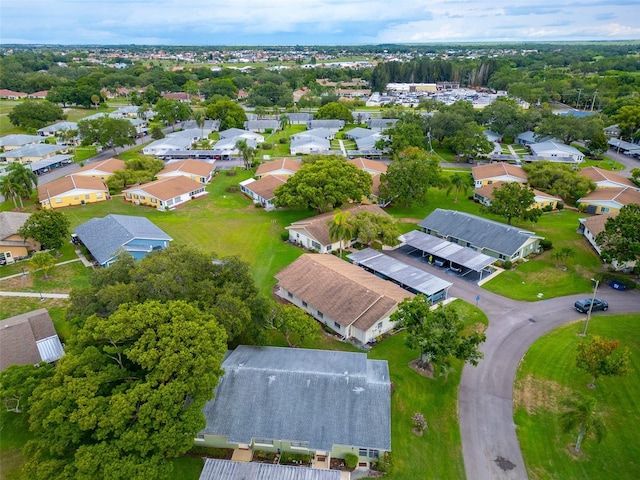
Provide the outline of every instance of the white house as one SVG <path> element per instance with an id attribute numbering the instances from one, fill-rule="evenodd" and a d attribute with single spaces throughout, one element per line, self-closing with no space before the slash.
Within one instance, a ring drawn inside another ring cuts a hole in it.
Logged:
<path id="1" fill-rule="evenodd" d="M 241 191 L 250 197 L 254 203 L 263 206 L 267 212 L 276 208 L 274 204 L 275 195 L 274 193 L 275 189 L 286 182 L 288 178 L 288 175 L 266 175 L 257 180 L 252 178 L 244 181 L 240 183 Z"/>
<path id="2" fill-rule="evenodd" d="M 298 136 L 297 140 L 291 140 L 290 147 L 290 151 L 291 155 L 308 154 L 325 154 L 329 152 L 330 148 L 330 141 L 325 139 L 311 136 Z"/>
<path id="3" fill-rule="evenodd" d="M 584 159 L 584 154 L 575 148 L 553 140 L 528 145 L 533 155 L 541 157 L 553 161 L 566 161 L 572 163 L 581 163 Z"/>

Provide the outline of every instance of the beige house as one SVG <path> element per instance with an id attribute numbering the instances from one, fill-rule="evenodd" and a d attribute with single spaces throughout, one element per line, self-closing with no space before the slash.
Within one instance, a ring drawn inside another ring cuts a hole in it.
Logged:
<path id="1" fill-rule="evenodd" d="M 343 337 L 353 339 L 365 344 L 393 328 L 394 324 L 390 319 L 391 314 L 396 311 L 399 302 L 414 295 L 395 284 L 366 271 L 333 255 L 304 254 L 274 277 L 278 280 L 277 295 L 304 310 Z"/>
<path id="2" fill-rule="evenodd" d="M 494 190 L 501 187 L 506 182 L 499 181 L 494 183 L 493 183 L 474 190 L 473 194 L 474 200 L 476 200 L 480 203 L 486 206 L 490 205 L 494 198 Z M 534 205 L 530 208 L 537 208 L 542 209 L 550 207 L 550 208 L 555 210 L 562 200 L 559 198 L 536 189 L 532 189 L 534 194 Z"/>
<path id="3" fill-rule="evenodd" d="M 608 214 L 596 215 L 586 218 L 580 218 L 579 221 L 580 225 L 579 230 L 598 254 L 600 255 L 601 251 L 601 247 L 596 240 L 597 235 L 605 230 L 605 226 L 608 219 L 616 216 L 618 214 L 614 213 L 615 214 Z M 633 269 L 636 265 L 636 261 L 625 262 L 621 264 L 614 260 L 611 265 L 617 270 Z"/>
<path id="4" fill-rule="evenodd" d="M 599 188 L 591 192 L 587 195 L 577 200 L 577 206 L 585 209 L 586 213 L 592 214 L 617 213 L 624 206 L 633 203 L 640 204 L 640 191 L 630 187 L 616 188 L 613 187 L 609 188 Z"/>
<path id="5" fill-rule="evenodd" d="M 381 162 L 368 159 L 364 158 L 356 158 L 348 160 L 348 163 L 354 164 L 359 170 L 365 171 L 372 175 L 387 174 L 387 165 Z"/>
<path id="6" fill-rule="evenodd" d="M 302 161 L 290 158 L 283 158 L 265 162 L 260 164 L 256 172 L 255 177 L 261 178 L 266 175 L 271 175 L 290 176 L 295 174 L 301 167 L 301 162 Z"/>
<path id="7" fill-rule="evenodd" d="M 137 205 L 144 205 L 153 207 L 163 211 L 167 210 L 171 210 L 180 205 L 194 199 L 207 194 L 203 184 L 193 180 L 184 176 L 176 176 L 161 179 L 145 184 L 129 188 L 123 191 L 126 200 Z"/>
<path id="8" fill-rule="evenodd" d="M 214 175 L 216 168 L 214 164 L 194 159 L 187 159 L 174 162 L 169 164 L 161 171 L 156 175 L 158 179 L 162 179 L 182 176 L 205 185 L 211 182 Z"/>
<path id="9" fill-rule="evenodd" d="M 0 264 L 11 264 L 17 259 L 28 256 L 30 251 L 35 250 L 40 250 L 40 244 L 32 239 L 25 239 L 18 234 L 19 230 L 29 218 L 31 214 L 19 212 L 0 212 Z"/>
<path id="10" fill-rule="evenodd" d="M 70 176 L 60 178 L 38 187 L 38 199 L 43 209 L 56 208 L 100 202 L 108 199 L 108 189 L 101 178 L 83 176 L 69 175 Z"/>
<path id="11" fill-rule="evenodd" d="M 480 165 L 472 168 L 472 174 L 474 182 L 474 188 L 480 188 L 498 182 L 517 182 L 523 184 L 527 183 L 528 178 L 526 172 L 520 167 L 509 164 L 505 162 L 497 162 L 484 165 Z"/>
<path id="12" fill-rule="evenodd" d="M 126 164 L 124 161 L 113 158 L 101 161 L 90 163 L 74 171 L 74 175 L 100 178 L 101 180 L 105 180 L 115 173 L 118 170 L 125 170 Z"/>
<path id="13" fill-rule="evenodd" d="M 268 211 L 276 208 L 274 203 L 275 197 L 275 190 L 281 185 L 285 184 L 290 176 L 286 175 L 270 175 L 272 174 L 264 176 L 258 180 L 251 178 L 240 183 L 241 191 L 250 197 L 254 203 L 262 206 Z"/>
<path id="14" fill-rule="evenodd" d="M 597 188 L 623 188 L 628 187 L 640 191 L 640 187 L 631 181 L 630 179 L 619 173 L 614 172 L 598 168 L 599 167 L 590 166 L 580 170 L 579 174 L 592 180 L 596 184 Z"/>

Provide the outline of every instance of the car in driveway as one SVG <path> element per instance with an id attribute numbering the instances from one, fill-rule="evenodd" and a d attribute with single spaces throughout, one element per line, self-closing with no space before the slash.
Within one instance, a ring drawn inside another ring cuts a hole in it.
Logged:
<path id="1" fill-rule="evenodd" d="M 590 309 L 591 304 L 592 300 L 591 298 L 586 298 L 588 299 L 579 300 L 575 302 L 574 306 L 577 311 L 583 313 L 587 313 Z M 603 300 L 597 299 L 593 299 L 593 305 L 591 308 L 591 312 L 600 310 L 605 311 L 608 309 L 608 303 Z"/>

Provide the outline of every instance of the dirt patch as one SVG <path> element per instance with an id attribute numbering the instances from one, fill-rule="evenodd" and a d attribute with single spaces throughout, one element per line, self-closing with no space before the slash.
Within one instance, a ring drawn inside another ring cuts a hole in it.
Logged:
<path id="1" fill-rule="evenodd" d="M 419 359 L 415 359 L 409 363 L 409 368 L 410 368 L 422 376 L 427 378 L 434 379 L 434 368 L 433 364 L 429 363 L 423 362 Z"/>
<path id="2" fill-rule="evenodd" d="M 398 219 L 398 222 L 403 223 L 418 224 L 421 220 L 422 219 L 408 218 L 402 218 Z"/>
<path id="3" fill-rule="evenodd" d="M 514 389 L 514 406 L 519 407 L 524 407 L 528 414 L 533 414 L 540 410 L 546 410 L 555 413 L 560 412 L 560 400 L 571 395 L 572 390 L 557 383 L 552 381 L 536 378 L 532 375 L 528 375 L 523 379 L 518 381 Z"/>
<path id="4" fill-rule="evenodd" d="M 424 431 L 416 428 L 413 428 L 412 431 L 414 435 L 421 437 L 424 435 Z"/>

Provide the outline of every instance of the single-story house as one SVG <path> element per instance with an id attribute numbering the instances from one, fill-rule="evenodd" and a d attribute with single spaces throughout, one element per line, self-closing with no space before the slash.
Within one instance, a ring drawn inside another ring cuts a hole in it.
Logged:
<path id="1" fill-rule="evenodd" d="M 201 130 L 197 128 L 194 129 L 184 130 L 172 133 L 163 138 L 150 143 L 143 148 L 143 154 L 148 155 L 156 155 L 160 156 L 165 152 L 169 152 L 179 150 L 187 150 L 191 148 L 192 144 L 196 142 L 201 138 L 202 134 Z"/>
<path id="2" fill-rule="evenodd" d="M 108 189 L 101 178 L 83 176 L 69 175 L 38 186 L 38 199 L 43 209 L 56 208 L 100 202 L 108 200 Z"/>
<path id="3" fill-rule="evenodd" d="M 616 188 L 599 188 L 591 192 L 587 195 L 577 200 L 576 203 L 580 208 L 586 208 L 585 212 L 591 214 L 616 213 L 624 206 L 633 203 L 640 204 L 640 191 L 636 189 L 628 187 Z"/>
<path id="4" fill-rule="evenodd" d="M 318 215 L 294 222 L 285 228 L 289 233 L 289 241 L 310 250 L 316 251 L 320 253 L 327 253 L 340 249 L 340 241 L 331 239 L 329 231 L 334 212 L 329 212 Z M 343 209 L 350 212 L 351 218 L 363 211 L 389 216 L 383 209 L 376 205 L 348 205 Z M 343 248 L 348 248 L 354 240 L 343 240 L 342 244 Z"/>
<path id="5" fill-rule="evenodd" d="M 268 131 L 275 132 L 280 130 L 280 122 L 277 120 L 257 119 L 255 120 L 249 120 L 244 123 L 244 128 L 249 131 L 262 133 Z"/>
<path id="6" fill-rule="evenodd" d="M 303 137 L 315 137 L 330 140 L 334 139 L 335 135 L 335 132 L 329 129 L 325 128 L 317 128 L 314 129 L 303 131 L 297 134 L 292 135 L 290 139 L 291 141 L 296 140 Z"/>
<path id="7" fill-rule="evenodd" d="M 0 89 L 0 98 L 12 100 L 16 100 L 18 99 L 27 97 L 27 93 L 23 92 L 18 92 L 7 89 Z"/>
<path id="8" fill-rule="evenodd" d="M 604 128 L 604 132 L 607 137 L 610 137 L 619 138 L 619 137 L 621 133 L 621 129 L 618 124 L 614 124 Z"/>
<path id="9" fill-rule="evenodd" d="M 517 182 L 521 184 L 526 184 L 528 180 L 526 172 L 520 167 L 504 162 L 496 162 L 483 165 L 474 166 L 472 169 L 472 174 L 474 182 L 474 188 L 480 188 L 498 182 Z"/>
<path id="10" fill-rule="evenodd" d="M 30 163 L 45 159 L 53 156 L 60 152 L 65 152 L 67 147 L 63 146 L 39 143 L 25 146 L 10 151 L 6 151 L 0 155 L 0 159 L 9 162 Z"/>
<path id="11" fill-rule="evenodd" d="M 593 166 L 580 169 L 580 175 L 584 176 L 592 180 L 596 185 L 598 189 L 603 188 L 623 188 L 628 187 L 633 189 L 640 190 L 640 186 L 637 185 L 628 178 L 619 173 L 606 170 Z"/>
<path id="12" fill-rule="evenodd" d="M 488 141 L 492 142 L 493 143 L 498 143 L 498 144 L 502 142 L 503 137 L 502 135 L 497 133 L 490 130 L 484 130 L 483 132 Z"/>
<path id="13" fill-rule="evenodd" d="M 398 119 L 386 118 L 369 118 L 366 122 L 369 129 L 381 132 L 388 129 L 393 128 L 398 121 Z"/>
<path id="14" fill-rule="evenodd" d="M 206 458 L 203 469 L 200 474 L 199 480 L 273 480 L 277 479 L 296 480 L 341 480 L 341 471 L 325 468 L 321 469 L 319 466 L 315 468 L 307 467 L 296 465 L 286 465 L 255 462 L 238 461 L 210 458 Z M 325 458 L 322 462 L 317 462 L 325 465 L 329 465 Z"/>
<path id="15" fill-rule="evenodd" d="M 307 113 L 288 113 L 286 114 L 289 118 L 289 122 L 291 125 L 295 125 L 302 124 L 306 125 L 307 122 L 313 119 L 313 114 Z"/>
<path id="16" fill-rule="evenodd" d="M 361 137 L 355 140 L 358 150 L 364 151 L 365 150 L 372 150 L 376 149 L 375 146 L 378 141 L 387 138 L 386 136 L 379 132 L 375 132 L 374 134 L 364 137 Z"/>
<path id="17" fill-rule="evenodd" d="M 43 91 L 39 91 L 28 94 L 28 98 L 33 99 L 38 99 L 45 100 L 49 92 L 48 90 L 41 90 Z"/>
<path id="18" fill-rule="evenodd" d="M 189 103 L 192 98 L 202 100 L 202 96 L 195 94 L 195 95 L 185 92 L 168 92 L 162 94 L 162 98 L 176 100 L 182 103 Z"/>
<path id="19" fill-rule="evenodd" d="M 186 159 L 170 163 L 156 175 L 158 179 L 173 177 L 178 176 L 182 176 L 206 185 L 211 181 L 214 175 L 216 168 L 214 164 L 199 160 L 191 159 Z"/>
<path id="20" fill-rule="evenodd" d="M 220 124 L 220 120 L 216 120 L 206 119 L 202 128 L 204 129 L 204 135 L 207 136 L 211 133 L 219 131 Z M 200 129 L 195 120 L 188 120 L 183 123 L 183 129 Z"/>
<path id="21" fill-rule="evenodd" d="M 276 188 L 285 183 L 289 177 L 289 175 L 282 175 L 268 174 L 257 180 L 253 178 L 240 182 L 241 191 L 250 197 L 255 203 L 260 205 L 268 211 L 272 210 L 276 208 L 274 204 L 275 195 L 274 192 Z"/>
<path id="22" fill-rule="evenodd" d="M 17 134 L 10 134 L 0 138 L 0 147 L 2 147 L 5 152 L 7 152 L 21 148 L 30 145 L 40 144 L 45 141 L 43 138 L 37 135 Z"/>
<path id="23" fill-rule="evenodd" d="M 357 127 L 344 133 L 344 135 L 349 139 L 356 141 L 355 140 L 373 135 L 376 131 L 367 128 Z"/>
<path id="24" fill-rule="evenodd" d="M 581 163 L 584 159 L 584 154 L 575 148 L 553 140 L 549 140 L 541 143 L 528 144 L 528 147 L 534 156 L 543 157 L 555 161 L 566 161 L 569 163 Z"/>
<path id="25" fill-rule="evenodd" d="M 116 261 L 118 254 L 122 251 L 129 252 L 137 261 L 153 251 L 166 249 L 173 239 L 145 217 L 111 214 L 101 218 L 94 218 L 78 226 L 73 233 L 89 251 L 95 260 L 103 267 L 108 267 Z"/>
<path id="26" fill-rule="evenodd" d="M 64 355 L 64 350 L 48 312 L 46 309 L 40 309 L 5 319 L 0 321 L 0 372 L 13 365 L 37 364 L 41 362 L 51 363 L 56 361 Z"/>
<path id="27" fill-rule="evenodd" d="M 540 241 L 544 238 L 530 231 L 473 215 L 466 213 L 438 208 L 419 223 L 419 228 L 424 232 L 460 245 L 472 248 L 485 254 L 503 260 L 515 261 L 536 253 L 540 250 Z"/>
<path id="28" fill-rule="evenodd" d="M 261 178 L 266 175 L 286 175 L 290 176 L 295 174 L 301 167 L 301 161 L 296 159 L 288 158 L 283 158 L 261 163 L 258 167 L 255 176 Z"/>
<path id="29" fill-rule="evenodd" d="M 278 281 L 276 294 L 302 309 L 343 337 L 366 344 L 392 329 L 395 325 L 390 319 L 401 301 L 414 295 L 391 282 L 387 281 L 333 255 L 313 254 L 305 254 L 274 276 Z"/>
<path id="30" fill-rule="evenodd" d="M 249 147 L 256 149 L 258 145 L 255 138 L 242 136 L 237 136 L 235 137 L 230 137 L 222 138 L 216 142 L 213 148 L 222 156 L 240 155 L 240 152 L 237 146 L 238 141 L 242 140 L 246 142 Z"/>
<path id="31" fill-rule="evenodd" d="M 123 190 L 125 200 L 138 205 L 152 206 L 162 211 L 174 209 L 177 206 L 199 197 L 207 194 L 203 184 L 183 176 L 165 178 Z"/>
<path id="32" fill-rule="evenodd" d="M 375 175 L 386 174 L 387 170 L 387 165 L 379 161 L 377 161 L 360 157 L 348 160 L 348 162 L 354 164 L 359 170 L 365 171 L 369 173 L 373 176 Z"/>
<path id="33" fill-rule="evenodd" d="M 515 141 L 517 144 L 526 146 L 540 142 L 544 142 L 550 138 L 545 136 L 541 137 L 533 131 L 526 131 L 516 136 Z"/>
<path id="34" fill-rule="evenodd" d="M 601 252 L 601 247 L 596 240 L 597 235 L 605 230 L 605 226 L 608 219 L 615 217 L 617 213 L 612 214 L 594 215 L 587 218 L 579 218 L 579 230 L 599 255 Z M 612 265 L 617 270 L 623 270 L 632 269 L 636 266 L 636 261 L 629 261 L 621 264 L 613 260 Z"/>
<path id="35" fill-rule="evenodd" d="M 13 263 L 17 259 L 28 256 L 30 251 L 35 250 L 40 250 L 40 244 L 31 238 L 25 239 L 18 234 L 19 229 L 23 226 L 30 216 L 30 213 L 12 212 L 0 212 L 0 265 Z"/>
<path id="36" fill-rule="evenodd" d="M 315 456 L 315 461 L 328 466 L 331 458 L 344 458 L 348 452 L 356 454 L 360 462 L 367 463 L 375 461 L 391 450 L 391 420 L 390 416 L 391 386 L 387 361 L 381 360 L 368 360 L 366 353 L 250 346 L 238 346 L 222 363 L 224 374 L 215 390 L 215 396 L 202 409 L 207 423 L 195 440 L 195 445 L 246 450 L 250 460 L 253 450 L 300 453 Z M 283 476 L 284 471 L 274 471 L 272 478 L 292 480 L 299 477 Z M 363 273 L 361 269 L 333 257 L 337 261 Z M 317 478 L 304 476 L 304 480 Z M 247 476 L 252 479 L 263 477 Z"/>
<path id="37" fill-rule="evenodd" d="M 77 131 L 79 125 L 75 122 L 63 121 L 54 124 L 43 127 L 37 130 L 38 136 L 49 137 L 55 137 L 60 135 L 68 131 Z"/>
<path id="38" fill-rule="evenodd" d="M 253 132 L 236 128 L 231 128 L 218 133 L 221 140 L 222 139 L 226 139 L 239 137 L 238 139 L 252 140 L 255 144 L 264 143 L 264 136 Z"/>
<path id="39" fill-rule="evenodd" d="M 505 182 L 499 181 L 474 190 L 473 195 L 473 199 L 486 206 L 490 206 L 494 198 L 493 192 L 496 188 L 500 188 Z M 555 210 L 558 204 L 562 202 L 562 199 L 533 188 L 535 204 L 530 208 L 537 208 L 541 209 L 550 207 Z"/>
<path id="40" fill-rule="evenodd" d="M 127 164 L 123 161 L 115 158 L 110 158 L 110 159 L 89 163 L 82 167 L 74 171 L 73 175 L 93 177 L 99 178 L 105 180 L 115 173 L 115 171 L 121 170 L 125 170 Z"/>
<path id="41" fill-rule="evenodd" d="M 325 139 L 311 136 L 298 136 L 296 140 L 291 140 L 290 147 L 290 151 L 291 155 L 308 154 L 325 154 L 329 152 L 330 148 L 330 141 Z"/>
<path id="42" fill-rule="evenodd" d="M 331 130 L 335 134 L 343 128 L 345 124 L 344 120 L 327 119 L 329 120 L 311 120 L 307 121 L 307 129 L 309 130 L 321 128 Z"/>

